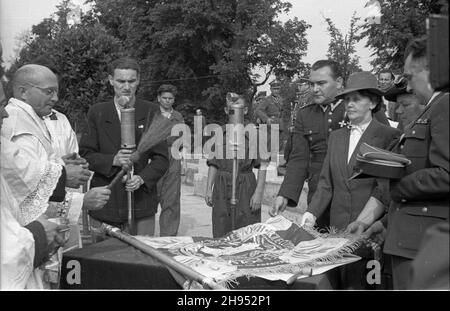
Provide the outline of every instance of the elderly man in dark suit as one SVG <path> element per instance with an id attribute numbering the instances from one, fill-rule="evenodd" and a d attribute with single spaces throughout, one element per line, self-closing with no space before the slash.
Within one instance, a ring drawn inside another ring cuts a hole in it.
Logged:
<path id="1" fill-rule="evenodd" d="M 109 83 L 114 87 L 115 97 L 109 101 L 96 104 L 91 107 L 88 113 L 88 119 L 89 131 L 83 135 L 80 141 L 80 155 L 88 161 L 90 170 L 95 171 L 91 182 L 91 186 L 101 186 L 108 185 L 125 164 L 129 161 L 131 150 L 121 149 L 121 109 L 125 107 L 135 107 L 135 139 L 137 144 L 143 134 L 147 116 L 150 110 L 158 111 L 158 107 L 149 102 L 135 98 L 136 90 L 139 84 L 140 67 L 134 59 L 122 58 L 113 62 L 109 69 Z M 134 229 L 138 235 L 154 235 L 155 217 L 158 203 L 156 189 L 157 182 L 164 174 L 169 167 L 167 142 L 162 142 L 144 154 L 134 166 L 134 174 L 132 178 L 126 181 L 126 185 L 119 183 L 113 187 L 111 197 L 109 201 L 102 210 L 90 211 L 92 230 L 94 234 L 103 222 L 130 230 L 126 226 L 128 213 L 126 188 L 134 191 L 134 211 L 136 222 Z"/>
<path id="2" fill-rule="evenodd" d="M 388 213 L 388 217 L 375 221 L 383 214 L 385 210 L 365 209 L 362 213 L 366 226 L 371 225 L 365 233 L 370 236 L 386 237 L 384 248 L 384 252 L 392 256 L 393 289 L 405 289 L 410 286 L 411 268 L 412 260 L 416 257 L 422 240 L 428 228 L 438 223 L 449 222 L 449 187 L 450 183 L 449 174 L 449 94 L 436 91 L 430 87 L 429 72 L 427 61 L 427 43 L 425 38 L 412 40 L 405 53 L 406 57 L 404 68 L 404 74 L 408 81 L 408 91 L 413 90 L 426 105 L 424 110 L 406 130 L 395 150 L 405 155 L 412 163 L 406 167 L 406 175 L 402 178 L 391 182 L 390 193 L 392 201 Z M 442 256 L 440 251 L 436 250 L 435 256 Z"/>

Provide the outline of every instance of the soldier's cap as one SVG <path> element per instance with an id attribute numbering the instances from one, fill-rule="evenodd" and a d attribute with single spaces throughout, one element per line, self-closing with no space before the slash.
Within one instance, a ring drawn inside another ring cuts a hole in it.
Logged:
<path id="1" fill-rule="evenodd" d="M 395 153 L 363 143 L 360 147 L 360 149 L 356 157 L 356 161 L 353 174 L 349 179 L 368 178 L 372 178 L 376 177 L 380 178 L 399 179 L 405 175 L 405 168 L 412 162 L 403 155 Z"/>
<path id="2" fill-rule="evenodd" d="M 269 87 L 274 88 L 281 88 L 281 84 L 278 80 L 274 80 L 268 84 L 271 86 Z"/>
<path id="3" fill-rule="evenodd" d="M 384 95 L 383 91 L 378 88 L 378 82 L 376 76 L 369 72 L 365 71 L 362 71 L 351 74 L 347 81 L 347 85 L 345 89 L 336 96 L 336 98 L 341 98 L 345 95 L 357 91 L 366 90 L 377 95 L 382 96 Z"/>
<path id="4" fill-rule="evenodd" d="M 310 91 L 311 87 L 310 88 L 310 83 L 309 79 L 304 78 L 300 78 L 294 83 L 296 84 L 296 88 L 295 92 L 298 93 L 302 94 L 303 93 L 307 93 Z"/>
<path id="5" fill-rule="evenodd" d="M 387 90 L 386 91 L 384 95 L 385 99 L 392 102 L 396 102 L 397 100 L 397 96 L 405 94 L 410 94 L 412 93 L 407 91 L 407 81 L 405 78 L 401 78 L 400 80 L 396 82 Z"/>
<path id="6" fill-rule="evenodd" d="M 255 97 L 255 99 L 257 99 L 262 98 L 267 96 L 267 92 L 265 91 L 260 91 L 260 93 L 259 91 Z"/>

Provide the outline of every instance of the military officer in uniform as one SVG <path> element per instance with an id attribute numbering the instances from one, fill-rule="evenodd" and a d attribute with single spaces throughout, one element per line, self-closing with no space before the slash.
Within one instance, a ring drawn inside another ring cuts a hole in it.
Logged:
<path id="1" fill-rule="evenodd" d="M 282 100 L 280 95 L 280 91 L 281 85 L 277 80 L 273 80 L 270 84 L 271 95 L 264 98 L 258 105 L 255 111 L 255 115 L 265 124 L 279 124 L 281 116 L 282 108 Z"/>
<path id="2" fill-rule="evenodd" d="M 423 112 L 405 132 L 396 151 L 405 155 L 412 163 L 406 167 L 406 173 L 404 177 L 391 183 L 390 192 L 392 201 L 390 205 L 386 224 L 386 217 L 372 224 L 366 232 L 368 236 L 383 235 L 387 224 L 386 239 L 383 252 L 392 256 L 393 283 L 394 289 L 408 289 L 411 285 L 411 263 L 418 253 L 419 247 L 427 229 L 436 224 L 448 224 L 449 220 L 449 113 L 449 94 L 435 91 L 430 85 L 426 48 L 427 43 L 425 38 L 413 40 L 408 46 L 405 53 L 406 57 L 404 68 L 404 75 L 408 80 L 408 91 L 412 90 L 426 104 Z M 374 216 L 366 222 L 369 226 L 375 220 L 380 213 L 370 212 Z M 440 257 L 441 250 L 436 249 L 435 255 L 428 258 Z M 434 265 L 437 263 L 432 261 L 428 265 Z M 440 277 L 436 275 L 429 278 Z M 442 258 L 436 258 L 437 262 Z"/>
<path id="3" fill-rule="evenodd" d="M 312 101 L 304 106 L 298 111 L 292 138 L 292 151 L 289 157 L 285 176 L 272 210 L 271 215 L 281 212 L 288 206 L 297 206 L 298 202 L 305 180 L 308 180 L 308 204 L 317 188 L 318 180 L 327 149 L 329 133 L 346 125 L 345 107 L 341 100 L 335 98 L 343 87 L 343 81 L 339 66 L 334 60 L 319 60 L 311 66 L 310 80 L 312 96 Z M 329 207 L 315 222 L 320 229 L 329 226 Z M 381 123 L 389 125 L 387 118 L 381 110 L 373 115 Z"/>
<path id="4" fill-rule="evenodd" d="M 301 108 L 305 105 L 310 101 L 310 94 L 311 96 L 309 80 L 302 78 L 296 82 L 296 94 L 295 101 L 291 103 L 291 107 L 290 124 L 288 131 L 289 133 L 287 139 L 286 145 L 284 151 L 284 161 L 285 159 L 284 171 L 289 160 L 289 156 L 292 151 L 292 140 L 293 132 L 295 128 L 295 122 L 298 111 Z"/>
<path id="5" fill-rule="evenodd" d="M 257 117 L 256 112 L 258 107 L 261 103 L 262 101 L 267 95 L 266 91 L 260 91 L 255 97 L 252 108 L 254 112 L 253 115 L 253 119 L 254 123 L 258 125 L 262 123 L 263 123 L 262 120 Z"/>
<path id="6" fill-rule="evenodd" d="M 279 80 L 275 80 L 270 83 L 271 94 L 263 99 L 262 99 L 255 110 L 255 116 L 263 123 L 269 125 L 278 124 L 279 128 L 279 150 L 281 150 L 284 143 L 285 128 L 283 121 L 283 99 L 280 93 L 281 87 Z M 269 128 L 269 134 L 270 132 L 270 126 Z"/>

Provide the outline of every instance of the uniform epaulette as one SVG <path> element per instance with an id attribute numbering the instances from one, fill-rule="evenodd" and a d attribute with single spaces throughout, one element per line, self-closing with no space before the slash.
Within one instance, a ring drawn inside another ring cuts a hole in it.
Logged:
<path id="1" fill-rule="evenodd" d="M 310 102 L 308 103 L 303 104 L 305 105 L 300 106 L 299 110 L 300 109 L 301 109 L 314 105 L 314 102 Z"/>

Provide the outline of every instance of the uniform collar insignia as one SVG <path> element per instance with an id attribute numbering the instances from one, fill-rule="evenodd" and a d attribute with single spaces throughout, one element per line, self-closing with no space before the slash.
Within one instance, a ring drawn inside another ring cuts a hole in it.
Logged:
<path id="1" fill-rule="evenodd" d="M 416 119 L 418 120 L 414 123 L 419 124 L 427 124 L 429 123 L 429 119 Z"/>

